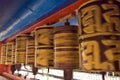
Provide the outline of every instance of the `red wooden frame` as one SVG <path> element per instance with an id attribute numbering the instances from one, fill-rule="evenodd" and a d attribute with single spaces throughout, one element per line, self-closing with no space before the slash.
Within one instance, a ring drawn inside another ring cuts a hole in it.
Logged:
<path id="1" fill-rule="evenodd" d="M 3 72 L 2 76 L 7 78 L 11 80 L 26 80 L 22 78 L 9 73 L 5 72 Z"/>

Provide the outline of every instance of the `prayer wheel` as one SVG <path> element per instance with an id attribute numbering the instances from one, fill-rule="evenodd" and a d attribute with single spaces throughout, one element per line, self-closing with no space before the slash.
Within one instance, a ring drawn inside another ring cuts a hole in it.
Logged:
<path id="1" fill-rule="evenodd" d="M 6 64 L 11 65 L 13 60 L 12 56 L 13 54 L 13 50 L 12 52 L 13 48 L 13 42 L 7 42 L 6 51 L 6 56 L 7 54 L 6 60 Z"/>
<path id="2" fill-rule="evenodd" d="M 53 27 L 51 26 L 41 26 L 37 28 L 36 27 L 35 34 L 35 48 L 36 46 L 35 50 L 36 48 L 35 53 L 36 51 L 35 56 L 35 66 L 38 67 L 53 67 L 54 61 L 53 62 L 54 58 L 54 54 L 52 53 L 54 53 L 53 44 Z"/>
<path id="3" fill-rule="evenodd" d="M 89 0 L 89 1 L 80 6 L 78 11 L 79 31 L 79 57 L 81 58 L 80 63 L 80 68 L 81 70 L 90 71 L 120 71 L 120 1 L 118 0 Z"/>
<path id="4" fill-rule="evenodd" d="M 78 60 L 78 27 L 74 25 L 71 25 L 67 24 L 69 25 L 55 27 L 54 30 L 54 52 L 55 50 L 54 56 L 55 68 L 68 69 L 74 69 L 78 68 L 79 65 Z"/>
<path id="5" fill-rule="evenodd" d="M 34 64 L 35 58 L 34 59 L 35 53 L 35 41 L 34 37 L 30 36 L 27 38 L 26 49 L 26 64 Z"/>
<path id="6" fill-rule="evenodd" d="M 15 49 L 16 47 L 15 52 L 15 61 L 16 59 L 15 63 L 18 64 L 25 64 L 26 58 L 26 42 L 29 35 L 30 34 L 21 34 L 17 36 L 16 39 L 16 45 Z"/>
<path id="7" fill-rule="evenodd" d="M 15 57 L 15 53 L 16 45 L 15 41 L 13 41 L 12 54 L 12 64 L 15 64 L 16 58 Z"/>
<path id="8" fill-rule="evenodd" d="M 1 64 L 6 64 L 6 56 L 7 58 L 6 51 L 6 44 L 2 44 L 1 55 Z"/>

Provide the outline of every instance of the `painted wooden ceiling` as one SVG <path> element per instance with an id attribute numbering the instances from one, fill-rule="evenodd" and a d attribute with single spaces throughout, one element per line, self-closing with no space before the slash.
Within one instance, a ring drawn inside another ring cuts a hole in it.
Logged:
<path id="1" fill-rule="evenodd" d="M 0 41 L 2 41 L 17 33 L 18 32 L 19 32 L 27 28 L 31 25 L 35 23 L 36 22 L 48 17 L 49 16 L 64 8 L 69 5 L 77 1 L 78 0 L 0 0 Z"/>

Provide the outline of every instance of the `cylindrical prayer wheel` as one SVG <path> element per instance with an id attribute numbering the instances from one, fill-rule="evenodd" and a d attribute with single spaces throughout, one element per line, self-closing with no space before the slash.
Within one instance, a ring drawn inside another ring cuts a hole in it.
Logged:
<path id="1" fill-rule="evenodd" d="M 66 68 L 70 69 L 74 69 L 78 68 L 79 65 L 78 60 L 78 27 L 73 25 L 64 25 L 66 26 L 62 26 L 56 27 L 54 29 L 54 51 L 55 49 L 54 57 L 55 61 L 54 59 L 55 64 L 55 68 L 59 68 L 66 69 Z"/>
<path id="2" fill-rule="evenodd" d="M 7 57 L 6 58 L 6 64 L 11 65 L 13 60 L 12 56 L 13 54 L 13 50 L 12 52 L 13 48 L 13 42 L 7 42 L 6 53 Z"/>
<path id="3" fill-rule="evenodd" d="M 52 53 L 54 53 L 53 46 L 53 27 L 51 26 L 41 26 L 37 28 L 36 27 L 35 34 L 35 44 L 36 48 L 34 49 L 36 49 L 35 53 L 36 51 L 35 56 L 35 66 L 38 67 L 53 67 L 54 61 L 53 62 L 54 58 L 54 54 Z"/>
<path id="4" fill-rule="evenodd" d="M 35 58 L 34 59 L 35 55 L 35 38 L 33 36 L 29 36 L 27 39 L 26 48 L 26 64 L 34 64 Z"/>
<path id="5" fill-rule="evenodd" d="M 15 41 L 13 41 L 12 54 L 12 64 L 15 64 L 16 59 L 15 56 L 16 45 Z"/>
<path id="6" fill-rule="evenodd" d="M 6 58 L 7 60 L 6 56 L 7 58 L 6 51 L 6 44 L 2 44 L 1 55 L 1 64 L 6 64 Z"/>
<path id="7" fill-rule="evenodd" d="M 16 39 L 16 44 L 15 57 L 15 61 L 16 59 L 15 63 L 18 64 L 25 64 L 26 58 L 26 42 L 29 35 L 30 34 L 21 34 L 17 36 Z"/>
<path id="8" fill-rule="evenodd" d="M 79 31 L 79 55 L 82 59 L 80 61 L 80 68 L 81 70 L 92 71 L 120 71 L 120 1 L 118 0 L 89 0 L 89 1 L 80 6 L 78 11 Z"/>

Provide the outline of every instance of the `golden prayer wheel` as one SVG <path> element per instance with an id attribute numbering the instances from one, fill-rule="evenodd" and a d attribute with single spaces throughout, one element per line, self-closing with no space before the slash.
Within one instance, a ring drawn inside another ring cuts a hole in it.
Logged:
<path id="1" fill-rule="evenodd" d="M 78 60 L 78 30 L 77 32 L 78 27 L 73 25 L 64 25 L 66 26 L 62 26 L 56 27 L 54 29 L 54 51 L 55 49 L 54 57 L 55 61 L 54 59 L 55 64 L 55 68 L 60 68 L 64 69 L 68 68 L 70 69 L 74 69 L 78 68 L 79 65 Z"/>
<path id="2" fill-rule="evenodd" d="M 26 64 L 34 64 L 35 58 L 34 59 L 35 53 L 35 41 L 34 37 L 30 36 L 27 38 L 26 49 Z"/>
<path id="3" fill-rule="evenodd" d="M 35 44 L 36 48 L 35 53 L 36 51 L 35 56 L 35 66 L 38 67 L 53 67 L 54 61 L 53 62 L 54 58 L 54 54 L 52 53 L 54 53 L 53 46 L 53 27 L 51 26 L 41 26 L 37 28 L 36 27 L 35 34 Z"/>
<path id="4" fill-rule="evenodd" d="M 6 58 L 6 64 L 7 64 L 11 65 L 13 60 L 12 56 L 13 54 L 13 50 L 12 52 L 13 48 L 13 42 L 7 42 L 6 53 L 7 57 Z"/>
<path id="5" fill-rule="evenodd" d="M 120 5 L 120 1 L 116 0 L 89 0 L 89 1 L 80 6 L 79 11 L 78 9 L 79 33 L 79 56 L 81 60 L 80 61 L 80 68 L 81 70 L 92 71 L 120 71 Z"/>
<path id="6" fill-rule="evenodd" d="M 12 64 L 15 64 L 16 59 L 15 58 L 15 53 L 16 45 L 15 41 L 13 41 L 12 54 Z"/>
<path id="7" fill-rule="evenodd" d="M 30 34 L 21 34 L 17 36 L 16 39 L 16 43 L 15 56 L 15 61 L 16 59 L 15 63 L 18 64 L 25 64 L 26 58 L 26 42 L 29 35 Z"/>
<path id="8" fill-rule="evenodd" d="M 6 64 L 6 58 L 7 60 L 6 56 L 7 58 L 6 51 L 6 44 L 2 44 L 1 53 L 1 64 Z"/>

